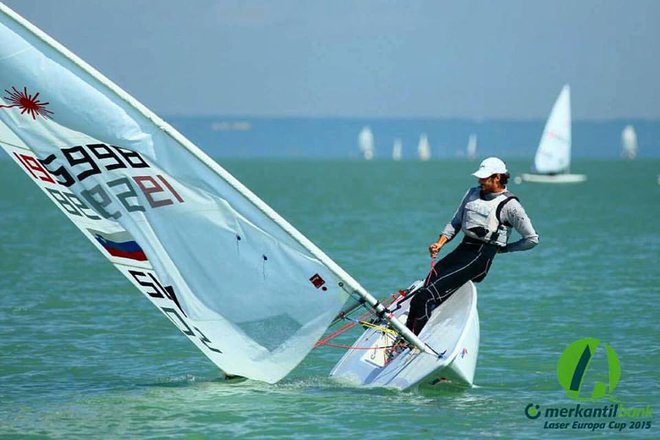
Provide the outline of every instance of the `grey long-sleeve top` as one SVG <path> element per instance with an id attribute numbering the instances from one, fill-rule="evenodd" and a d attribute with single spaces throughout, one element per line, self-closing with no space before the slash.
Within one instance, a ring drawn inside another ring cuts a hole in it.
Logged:
<path id="1" fill-rule="evenodd" d="M 520 234 L 522 238 L 516 242 L 508 243 L 502 252 L 511 252 L 522 251 L 530 249 L 537 245 L 539 241 L 539 237 L 524 209 L 518 200 L 513 199 L 504 205 L 500 213 L 500 218 L 503 223 L 508 223 Z M 467 191 L 452 219 L 443 229 L 442 234 L 446 236 L 448 240 L 452 240 L 461 228 L 462 224 L 464 208 L 471 191 L 480 191 L 480 187 L 474 187 Z M 491 200 L 503 193 L 498 193 L 491 193 L 484 196 L 485 200 Z"/>

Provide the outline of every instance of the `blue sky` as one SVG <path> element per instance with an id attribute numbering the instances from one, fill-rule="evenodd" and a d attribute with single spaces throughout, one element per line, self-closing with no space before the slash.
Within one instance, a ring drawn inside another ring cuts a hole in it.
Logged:
<path id="1" fill-rule="evenodd" d="M 111 0 L 4 0 L 6 4 L 72 50 L 160 115 L 356 116 L 361 117 L 427 117 L 545 119 L 563 83 L 571 83 L 574 119 L 645 118 L 660 119 L 660 1 L 523 0 L 474 1 L 329 1 Z"/>

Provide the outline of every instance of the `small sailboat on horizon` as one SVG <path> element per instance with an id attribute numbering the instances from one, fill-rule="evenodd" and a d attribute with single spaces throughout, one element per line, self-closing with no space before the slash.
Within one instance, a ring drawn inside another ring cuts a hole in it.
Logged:
<path id="1" fill-rule="evenodd" d="M 428 161 L 431 157 L 431 148 L 426 133 L 423 133 L 420 138 L 418 145 L 418 158 L 422 161 Z"/>
<path id="2" fill-rule="evenodd" d="M 517 183 L 524 181 L 538 183 L 578 183 L 586 180 L 586 174 L 570 174 L 571 150 L 571 111 L 570 88 L 567 83 L 562 89 L 553 107 L 544 129 L 534 160 L 534 173 L 525 173 L 515 179 Z"/>
<path id="3" fill-rule="evenodd" d="M 371 130 L 369 126 L 363 127 L 358 136 L 358 146 L 363 158 L 366 160 L 370 160 L 374 158 L 375 152 L 375 148 L 373 132 Z"/>
<path id="4" fill-rule="evenodd" d="M 478 141 L 477 136 L 475 133 L 471 133 L 468 139 L 468 143 L 466 147 L 466 153 L 467 157 L 469 160 L 473 160 L 476 158 L 477 152 L 477 145 Z"/>
<path id="5" fill-rule="evenodd" d="M 402 158 L 402 143 L 401 139 L 398 138 L 394 140 L 392 154 L 392 159 L 395 161 L 400 161 Z"/>
<path id="6" fill-rule="evenodd" d="M 626 125 L 622 131 L 621 136 L 621 158 L 631 160 L 637 156 L 638 145 L 637 140 L 637 136 L 634 127 L 631 125 Z"/>

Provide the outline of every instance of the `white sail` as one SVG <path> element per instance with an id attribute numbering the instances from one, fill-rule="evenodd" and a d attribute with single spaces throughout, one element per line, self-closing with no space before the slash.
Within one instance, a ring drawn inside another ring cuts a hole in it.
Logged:
<path id="1" fill-rule="evenodd" d="M 358 143 L 359 149 L 362 155 L 365 160 L 371 160 L 374 156 L 375 153 L 374 138 L 373 134 L 371 130 L 368 126 L 364 126 L 360 132 L 358 138 Z"/>
<path id="2" fill-rule="evenodd" d="M 290 372 L 306 355 L 350 296 L 358 292 L 372 305 L 376 302 L 361 286 L 274 211 L 174 129 L 80 59 L 5 6 L 0 3 L 0 91 L 0 146 L 100 251 L 123 274 L 207 356 L 225 372 L 274 383 Z M 103 313 L 121 313 L 113 309 Z"/>
<path id="3" fill-rule="evenodd" d="M 638 148 L 637 141 L 637 136 L 634 128 L 632 125 L 628 125 L 622 130 L 621 137 L 621 145 L 622 147 L 621 156 L 626 159 L 633 159 L 636 157 Z"/>
<path id="4" fill-rule="evenodd" d="M 466 154 L 468 159 L 472 160 L 476 158 L 477 150 L 477 135 L 473 133 L 472 135 L 471 133 L 468 139 L 468 143 L 466 149 Z"/>
<path id="5" fill-rule="evenodd" d="M 431 148 L 427 136 L 424 132 L 420 137 L 418 145 L 418 156 L 420 160 L 425 161 L 429 160 L 431 156 Z"/>
<path id="6" fill-rule="evenodd" d="M 555 174 L 567 172 L 570 168 L 571 148 L 571 114 L 570 91 L 569 85 L 565 85 L 562 89 L 553 107 L 544 129 L 540 143 L 535 156 L 535 171 L 539 173 L 550 174 Z"/>
<path id="7" fill-rule="evenodd" d="M 401 139 L 396 138 L 393 145 L 392 155 L 392 159 L 395 161 L 400 161 L 402 157 L 402 143 Z"/>

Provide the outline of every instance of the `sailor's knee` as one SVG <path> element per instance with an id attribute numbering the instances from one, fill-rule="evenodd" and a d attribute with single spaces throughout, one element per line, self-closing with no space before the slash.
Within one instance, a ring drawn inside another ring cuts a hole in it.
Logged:
<path id="1" fill-rule="evenodd" d="M 411 300 L 411 307 L 416 307 L 423 306 L 425 302 L 426 302 L 430 295 L 430 292 L 425 288 L 421 288 L 420 290 L 415 293 Z"/>

